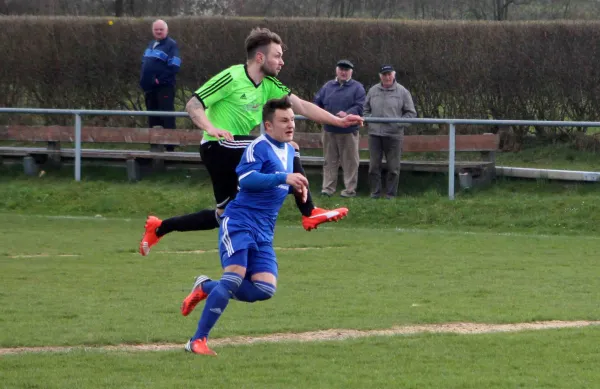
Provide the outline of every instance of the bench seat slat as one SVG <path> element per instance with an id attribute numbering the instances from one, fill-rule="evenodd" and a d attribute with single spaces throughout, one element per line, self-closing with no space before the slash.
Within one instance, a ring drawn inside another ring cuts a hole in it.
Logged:
<path id="1" fill-rule="evenodd" d="M 114 150 L 92 149 L 82 149 L 82 159 L 104 159 L 117 160 L 140 159 L 159 159 L 167 161 L 174 161 L 190 163 L 202 163 L 199 153 L 193 152 L 153 152 L 138 150 Z M 48 150 L 44 148 L 22 147 L 0 147 L 0 154 L 9 157 L 24 157 L 30 155 L 59 155 L 66 158 L 75 158 L 75 149 Z M 401 160 L 401 169 L 408 171 L 440 172 L 449 170 L 447 161 Z M 481 161 L 456 161 L 455 165 L 457 169 L 469 167 L 482 168 L 488 166 L 493 166 L 493 162 Z M 323 166 L 323 157 L 317 156 L 302 156 L 301 159 L 304 166 Z M 360 159 L 360 165 L 368 167 L 369 159 Z"/>

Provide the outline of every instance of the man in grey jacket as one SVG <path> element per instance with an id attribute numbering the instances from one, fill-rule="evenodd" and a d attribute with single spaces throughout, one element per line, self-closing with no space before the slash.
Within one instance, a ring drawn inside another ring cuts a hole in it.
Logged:
<path id="1" fill-rule="evenodd" d="M 385 190 L 386 197 L 390 199 L 397 195 L 404 128 L 405 124 L 395 123 L 368 123 L 370 161 L 369 168 L 369 182 L 372 198 L 379 198 L 382 194 L 381 175 L 383 154 L 387 162 L 387 184 Z M 381 82 L 371 87 L 367 94 L 364 109 L 364 116 L 406 118 L 413 118 L 417 115 L 410 92 L 395 80 L 395 71 L 392 65 L 382 65 L 379 74 Z"/>

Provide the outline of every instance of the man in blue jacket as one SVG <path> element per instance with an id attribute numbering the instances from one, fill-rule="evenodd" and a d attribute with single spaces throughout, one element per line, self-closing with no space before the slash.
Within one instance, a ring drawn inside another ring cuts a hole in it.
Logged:
<path id="1" fill-rule="evenodd" d="M 341 164 L 343 172 L 345 189 L 341 193 L 342 197 L 355 197 L 358 178 L 359 156 L 359 135 L 358 126 L 343 128 L 324 124 L 323 142 L 324 156 L 322 195 L 331 196 L 336 192 L 337 186 L 338 171 Z M 335 79 L 327 82 L 319 91 L 314 99 L 314 103 L 332 114 L 342 118 L 350 114 L 362 116 L 366 95 L 363 85 L 352 78 L 354 66 L 349 60 L 341 60 L 337 62 Z"/>
<path id="2" fill-rule="evenodd" d="M 179 56 L 179 50 L 176 41 L 168 37 L 168 27 L 165 21 L 161 20 L 156 20 L 152 26 L 153 35 L 155 39 L 148 46 L 143 55 L 140 81 L 140 85 L 144 92 L 145 96 L 146 109 L 149 111 L 174 111 L 174 95 L 175 91 L 176 77 L 181 65 L 181 60 Z M 170 130 L 175 128 L 175 116 L 149 116 L 149 128 L 156 126 L 161 126 Z M 167 149 L 172 151 L 172 146 L 168 146 Z"/>

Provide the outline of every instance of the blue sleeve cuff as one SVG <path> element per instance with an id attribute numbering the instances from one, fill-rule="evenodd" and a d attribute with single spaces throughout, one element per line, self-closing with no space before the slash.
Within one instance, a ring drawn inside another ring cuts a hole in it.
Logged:
<path id="1" fill-rule="evenodd" d="M 287 173 L 276 173 L 276 175 L 279 180 L 279 184 L 285 184 L 287 179 Z"/>

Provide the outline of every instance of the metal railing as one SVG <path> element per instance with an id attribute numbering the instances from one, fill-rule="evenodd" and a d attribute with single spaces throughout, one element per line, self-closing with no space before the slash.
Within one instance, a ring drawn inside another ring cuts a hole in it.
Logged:
<path id="1" fill-rule="evenodd" d="M 388 118 L 366 117 L 365 122 L 382 123 L 425 124 L 444 124 L 449 126 L 448 187 L 448 196 L 450 200 L 454 200 L 455 184 L 455 155 L 456 149 L 455 144 L 456 136 L 455 125 L 492 125 L 509 126 L 513 125 L 526 126 L 565 127 L 600 127 L 600 122 L 560 121 L 516 120 L 470 119 L 449 119 L 415 118 L 411 119 L 403 118 Z M 186 112 L 138 111 L 107 110 L 48 109 L 34 108 L 0 108 L 0 113 L 59 115 L 73 115 L 75 119 L 74 131 L 75 135 L 75 181 L 81 181 L 81 138 L 82 116 L 163 116 L 190 117 Z M 297 114 L 296 119 L 301 120 L 306 120 L 306 118 Z"/>

